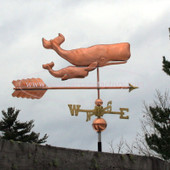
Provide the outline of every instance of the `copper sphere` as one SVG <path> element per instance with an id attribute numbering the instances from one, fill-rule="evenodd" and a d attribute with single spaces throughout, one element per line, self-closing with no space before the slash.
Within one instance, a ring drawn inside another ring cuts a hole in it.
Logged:
<path id="1" fill-rule="evenodd" d="M 103 103 L 104 102 L 100 99 L 96 99 L 95 103 L 97 106 L 101 106 Z"/>
<path id="2" fill-rule="evenodd" d="M 100 132 L 106 129 L 107 125 L 106 121 L 102 118 L 96 118 L 93 122 L 93 123 L 92 125 L 94 129 L 98 132 Z"/>

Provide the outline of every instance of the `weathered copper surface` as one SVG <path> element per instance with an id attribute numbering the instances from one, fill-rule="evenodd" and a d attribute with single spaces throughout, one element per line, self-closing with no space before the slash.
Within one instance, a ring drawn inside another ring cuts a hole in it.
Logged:
<path id="1" fill-rule="evenodd" d="M 88 66 L 92 63 L 97 62 L 98 67 L 99 66 L 103 66 L 115 64 L 119 64 L 126 63 L 127 61 L 130 57 L 130 44 L 126 42 L 127 43 L 110 44 L 106 44 L 96 45 L 86 48 L 82 48 L 70 50 L 65 50 L 60 47 L 61 44 L 65 41 L 65 37 L 61 34 L 59 34 L 58 37 L 48 41 L 43 38 L 42 41 L 44 48 L 51 49 L 55 50 L 57 54 L 72 64 L 76 66 Z"/>
<path id="2" fill-rule="evenodd" d="M 88 76 L 89 71 L 90 71 L 94 70 L 97 66 L 97 62 L 95 62 L 91 63 L 88 67 L 83 67 L 71 66 L 58 70 L 54 70 L 52 69 L 54 65 L 54 63 L 52 62 L 48 64 L 44 64 L 43 67 L 43 68 L 48 70 L 51 75 L 55 77 L 60 78 L 63 80 L 65 80 L 75 78 L 83 78 L 87 76 Z"/>
<path id="3" fill-rule="evenodd" d="M 93 127 L 97 132 L 101 132 L 105 130 L 107 126 L 107 125 L 106 121 L 102 118 L 96 118 L 93 122 L 92 127 L 93 125 Z"/>

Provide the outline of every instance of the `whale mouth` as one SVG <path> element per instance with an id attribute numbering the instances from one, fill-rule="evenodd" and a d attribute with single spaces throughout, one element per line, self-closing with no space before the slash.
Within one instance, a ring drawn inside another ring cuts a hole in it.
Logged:
<path id="1" fill-rule="evenodd" d="M 123 64 L 127 63 L 127 60 L 121 60 L 119 61 L 109 61 L 104 65 L 108 66 L 106 65 L 112 65 Z"/>
<path id="2" fill-rule="evenodd" d="M 107 63 L 110 63 L 115 64 L 113 63 L 117 64 L 116 63 L 124 62 L 128 62 L 126 60 L 114 61 L 116 60 L 112 61 L 108 61 Z"/>

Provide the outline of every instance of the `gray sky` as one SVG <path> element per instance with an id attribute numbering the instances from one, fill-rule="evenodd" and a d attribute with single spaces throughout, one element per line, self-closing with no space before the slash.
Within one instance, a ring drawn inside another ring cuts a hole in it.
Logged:
<path id="1" fill-rule="evenodd" d="M 129 42 L 131 45 L 131 57 L 126 65 L 109 66 L 100 69 L 100 81 L 106 85 L 121 85 L 125 86 L 129 83 L 141 87 L 129 94 L 127 90 L 105 90 L 101 91 L 101 96 L 105 107 L 109 100 L 112 100 L 112 106 L 115 111 L 122 107 L 126 107 L 130 109 L 129 114 L 130 120 L 120 120 L 118 115 L 105 115 L 104 117 L 108 124 L 107 129 L 102 133 L 103 151 L 109 151 L 109 142 L 113 141 L 113 145 L 117 145 L 122 137 L 130 143 L 134 140 L 136 133 L 140 131 L 141 126 L 140 121 L 142 117 L 143 102 L 152 103 L 155 95 L 155 89 L 159 89 L 162 93 L 169 88 L 170 79 L 162 70 L 162 55 L 170 59 L 170 43 L 168 29 L 170 26 L 170 0 L 141 0 L 135 1 L 129 0 L 125 1 L 99 0 L 83 0 L 79 1 L 69 0 L 48 1 L 38 0 L 23 1 L 19 0 L 14 1 L 6 0 L 0 0 L 0 50 L 1 64 L 0 69 L 1 89 L 0 96 L 1 100 L 0 105 L 1 110 L 5 110 L 9 107 L 15 107 L 21 110 L 19 117 L 21 121 L 35 120 L 35 125 L 34 130 L 42 135 L 46 133 L 49 135 L 47 144 L 55 146 L 80 149 L 97 150 L 97 135 L 91 126 L 94 116 L 90 122 L 86 122 L 86 113 L 80 113 L 78 117 L 71 117 L 67 104 L 81 104 L 81 108 L 86 109 L 92 109 L 97 96 L 96 90 L 79 90 L 75 91 L 69 90 L 51 91 L 47 91 L 41 100 L 31 100 L 12 97 L 13 89 L 12 80 L 27 78 L 42 78 L 48 86 L 67 85 L 87 85 L 96 83 L 96 71 L 90 72 L 89 76 L 84 79 L 70 80 L 64 82 L 51 76 L 47 71 L 42 69 L 42 64 L 54 61 L 56 70 L 71 65 L 59 56 L 54 51 L 44 49 L 41 42 L 42 36 L 49 40 L 61 33 L 65 36 L 66 40 L 61 46 L 65 49 L 70 49 L 90 46 L 96 44 L 107 44 L 123 42 Z"/>

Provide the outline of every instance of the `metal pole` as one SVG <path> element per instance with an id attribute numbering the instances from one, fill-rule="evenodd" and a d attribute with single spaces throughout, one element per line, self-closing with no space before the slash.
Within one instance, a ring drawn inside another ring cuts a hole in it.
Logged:
<path id="1" fill-rule="evenodd" d="M 100 85 L 99 72 L 99 67 L 97 67 L 97 96 L 99 100 L 100 98 Z M 101 133 L 99 130 L 98 135 L 98 152 L 102 152 L 102 148 L 101 137 Z M 100 118 L 99 116 L 98 118 Z"/>
<path id="2" fill-rule="evenodd" d="M 100 99 L 100 86 L 99 73 L 99 68 L 97 66 L 97 89 L 98 95 L 98 99 Z"/>
<path id="3" fill-rule="evenodd" d="M 98 132 L 98 152 L 102 152 L 102 147 L 101 136 L 101 132 Z"/>

